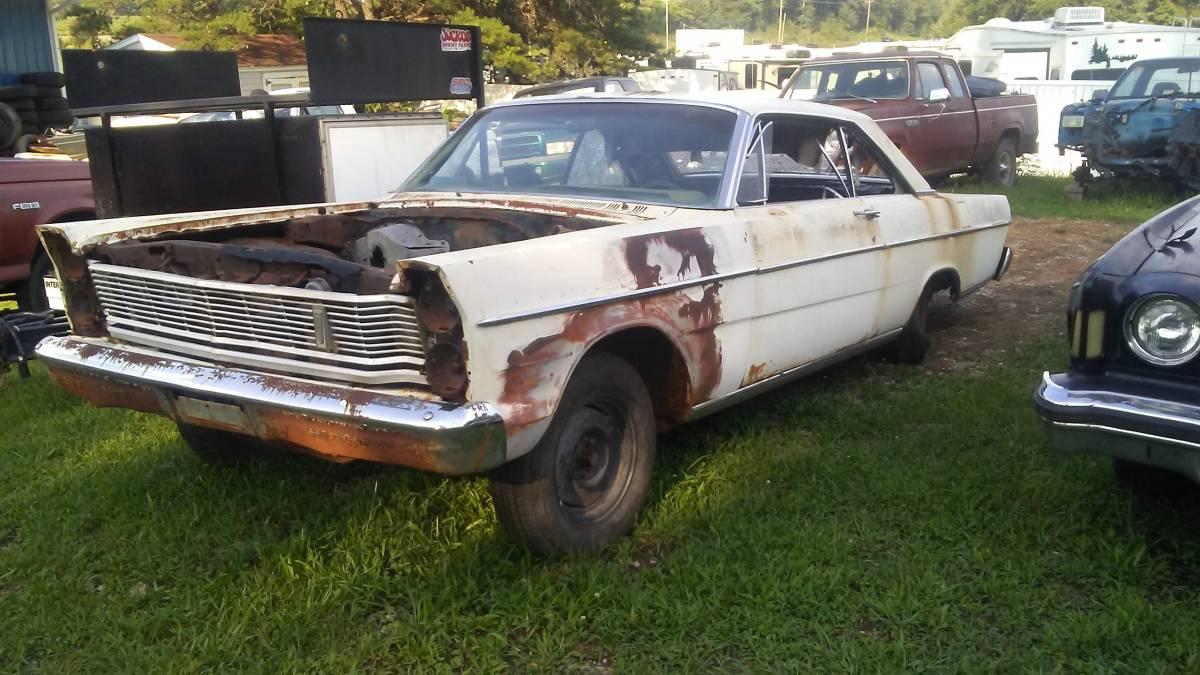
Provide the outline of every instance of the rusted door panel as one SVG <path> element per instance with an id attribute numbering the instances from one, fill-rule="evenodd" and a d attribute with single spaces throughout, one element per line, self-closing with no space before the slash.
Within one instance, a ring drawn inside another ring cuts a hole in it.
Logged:
<path id="1" fill-rule="evenodd" d="M 750 338 L 751 367 L 746 370 L 743 384 L 747 385 L 771 375 L 808 362 L 870 337 L 876 322 L 877 297 L 882 283 L 880 239 L 876 221 L 852 213 L 865 208 L 862 198 L 794 202 L 738 209 L 747 220 L 758 268 L 754 304 L 756 311 Z"/>

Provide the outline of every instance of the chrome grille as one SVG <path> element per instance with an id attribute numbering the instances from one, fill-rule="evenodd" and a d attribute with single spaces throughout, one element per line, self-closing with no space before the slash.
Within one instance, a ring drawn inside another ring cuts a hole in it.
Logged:
<path id="1" fill-rule="evenodd" d="M 92 262 L 88 266 L 112 337 L 210 360 L 327 379 L 373 384 L 426 382 L 422 374 L 424 357 L 418 325 L 411 299 L 397 294 L 359 295 L 273 286 L 215 281 Z"/>

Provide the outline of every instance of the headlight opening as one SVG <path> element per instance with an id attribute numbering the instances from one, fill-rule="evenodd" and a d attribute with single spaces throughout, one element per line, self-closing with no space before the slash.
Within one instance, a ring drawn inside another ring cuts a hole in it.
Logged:
<path id="1" fill-rule="evenodd" d="M 1125 322 L 1125 338 L 1131 350 L 1142 359 L 1152 364 L 1162 366 L 1179 366 L 1193 359 L 1200 350 L 1200 311 L 1190 302 L 1178 296 L 1169 294 L 1152 294 L 1139 299 L 1130 309 Z"/>

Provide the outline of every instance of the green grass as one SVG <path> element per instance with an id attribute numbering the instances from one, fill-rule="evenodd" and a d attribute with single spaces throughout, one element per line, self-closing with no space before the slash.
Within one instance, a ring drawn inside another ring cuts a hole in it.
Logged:
<path id="1" fill-rule="evenodd" d="M 965 176 L 952 179 L 940 189 L 945 192 L 1003 194 L 1008 196 L 1013 215 L 1022 217 L 1091 220 L 1109 222 L 1140 223 L 1181 200 L 1181 196 L 1176 191 L 1144 182 L 1125 185 L 1101 185 L 1091 188 L 1086 199 L 1079 201 L 1066 199 L 1063 188 L 1073 183 L 1072 179 L 1064 177 L 1029 175 L 1020 175 L 1012 188 L 1004 189 Z"/>
<path id="2" fill-rule="evenodd" d="M 536 560 L 505 538 L 491 512 L 484 479 L 439 479 L 412 472 L 287 458 L 238 472 L 204 466 L 185 449 L 166 420 L 129 412 L 91 409 L 54 387 L 38 367 L 34 380 L 8 383 L 0 398 L 0 670 L 165 672 L 205 670 L 298 671 L 605 671 L 809 671 L 1050 670 L 1195 672 L 1200 666 L 1200 566 L 1200 496 L 1173 503 L 1139 500 L 1116 488 L 1102 459 L 1049 457 L 1029 398 L 1041 368 L 1062 363 L 1058 339 L 1016 352 L 997 352 L 983 373 L 932 374 L 861 360 L 662 437 L 654 495 L 631 538 L 595 559 Z"/>

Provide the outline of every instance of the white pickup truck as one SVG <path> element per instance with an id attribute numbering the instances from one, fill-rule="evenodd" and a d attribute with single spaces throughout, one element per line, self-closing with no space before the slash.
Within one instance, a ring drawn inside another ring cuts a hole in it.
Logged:
<path id="1" fill-rule="evenodd" d="M 630 529 L 650 487 L 657 431 L 709 414 L 862 351 L 883 346 L 898 360 L 919 361 L 928 346 L 924 320 L 931 295 L 942 290 L 959 297 L 1004 274 L 1012 255 L 1004 245 L 1011 214 L 1004 196 L 937 194 L 868 117 L 853 111 L 800 101 L 588 96 L 524 100 L 482 109 L 450 137 L 397 192 L 376 202 L 225 211 L 44 226 L 40 233 L 62 283 L 74 334 L 45 340 L 37 351 L 57 383 L 97 405 L 129 408 L 170 416 L 194 451 L 212 461 L 237 462 L 267 442 L 341 461 L 370 460 L 447 474 L 489 472 L 498 518 L 513 535 L 539 552 L 582 552 L 604 547 Z"/>

